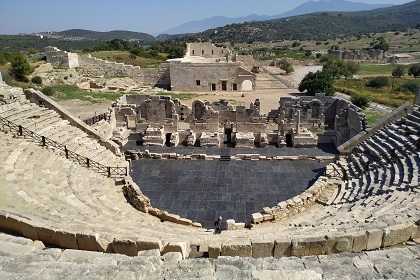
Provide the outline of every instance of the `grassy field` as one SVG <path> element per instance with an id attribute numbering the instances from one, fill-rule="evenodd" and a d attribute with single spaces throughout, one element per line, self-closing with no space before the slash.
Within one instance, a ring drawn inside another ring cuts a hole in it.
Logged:
<path id="1" fill-rule="evenodd" d="M 415 81 L 419 79 L 409 78 L 395 78 L 394 89 L 391 93 L 392 83 L 392 79 L 390 79 L 390 85 L 380 88 L 376 88 L 366 87 L 367 79 L 343 79 L 334 81 L 334 86 L 338 92 L 342 92 L 350 95 L 356 92 L 366 94 L 371 97 L 371 101 L 385 105 L 391 107 L 397 107 L 401 105 L 406 102 L 412 103 L 414 101 L 415 93 L 411 92 L 402 92 L 396 91 L 401 85 L 410 80 Z"/>
<path id="2" fill-rule="evenodd" d="M 139 66 L 143 68 L 157 68 L 160 64 L 164 62 L 163 60 L 154 59 L 141 57 L 137 57 L 133 59 L 129 57 L 130 53 L 127 51 L 100 51 L 98 52 L 94 52 L 90 53 L 92 56 L 101 59 L 115 62 L 122 63 L 129 65 Z"/>
<path id="3" fill-rule="evenodd" d="M 368 64 L 361 64 L 360 70 L 357 73 L 358 76 L 391 76 L 392 72 L 392 70 L 396 67 L 392 65 Z"/>
<path id="4" fill-rule="evenodd" d="M 371 108 L 368 108 L 363 111 L 365 113 L 367 120 L 369 126 L 371 126 L 379 120 L 386 115 L 386 113 L 382 111 L 375 110 Z"/>
<path id="5" fill-rule="evenodd" d="M 53 100 L 57 101 L 72 100 L 76 99 L 93 103 L 101 103 L 105 101 L 114 101 L 125 93 L 103 92 L 91 92 L 84 90 L 80 89 L 74 85 L 56 85 L 51 87 L 56 91 L 51 97 Z"/>

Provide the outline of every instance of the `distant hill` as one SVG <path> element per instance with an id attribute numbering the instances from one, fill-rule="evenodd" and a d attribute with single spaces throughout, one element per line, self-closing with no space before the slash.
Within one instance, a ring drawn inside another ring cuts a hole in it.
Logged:
<path id="1" fill-rule="evenodd" d="M 286 13 L 271 16 L 254 14 L 244 17 L 233 18 L 222 16 L 217 16 L 200 20 L 192 21 L 183 24 L 166 31 L 163 33 L 170 34 L 175 34 L 198 33 L 206 30 L 231 24 L 248 22 L 253 21 L 262 21 L 287 17 L 325 11 L 343 11 L 347 12 L 356 11 L 363 11 L 392 6 L 387 4 L 369 4 L 357 2 L 352 2 L 344 0 L 322 0 L 317 2 L 313 1 L 307 2 Z"/>
<path id="2" fill-rule="evenodd" d="M 234 24 L 209 30 L 195 35 L 198 38 L 208 38 L 215 42 L 225 42 L 229 41 L 234 42 L 271 41 L 290 39 L 295 40 L 325 40 L 334 38 L 390 31 L 403 31 L 420 25 L 420 0 L 417 0 L 412 2 L 400 5 L 368 11 L 352 12 L 321 12 L 298 16 L 265 21 L 251 22 L 240 24 Z"/>
<path id="3" fill-rule="evenodd" d="M 108 41 L 114 39 L 120 39 L 133 41 L 146 42 L 151 42 L 155 41 L 155 37 L 149 34 L 129 31 L 123 31 L 119 30 L 106 32 L 101 32 L 79 29 L 73 29 L 64 31 L 57 32 L 58 35 L 65 37 L 73 37 L 90 39 L 104 41 Z"/>

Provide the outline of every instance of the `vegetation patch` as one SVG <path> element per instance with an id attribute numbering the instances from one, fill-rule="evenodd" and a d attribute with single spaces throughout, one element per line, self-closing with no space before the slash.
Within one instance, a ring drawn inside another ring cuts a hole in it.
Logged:
<path id="1" fill-rule="evenodd" d="M 386 112 L 380 111 L 370 108 L 366 108 L 363 112 L 365 113 L 367 120 L 369 126 L 371 126 L 377 122 L 379 120 L 386 115 Z"/>
<path id="2" fill-rule="evenodd" d="M 50 95 L 55 101 L 74 100 L 88 101 L 92 103 L 101 103 L 105 101 L 113 101 L 124 95 L 124 93 L 104 92 L 92 92 L 80 89 L 75 85 L 55 85 L 46 88 L 48 88 L 46 95 Z"/>
<path id="3" fill-rule="evenodd" d="M 411 92 L 400 92 L 396 90 L 402 85 L 404 85 L 407 81 L 411 81 L 416 80 L 411 78 L 395 78 L 393 82 L 390 83 L 390 85 L 379 88 L 366 87 L 367 79 L 343 79 L 334 81 L 334 86 L 336 91 L 351 95 L 356 92 L 368 95 L 372 102 L 379 103 L 391 107 L 397 107 L 407 102 L 411 103 L 414 101 L 415 93 Z"/>
<path id="4" fill-rule="evenodd" d="M 360 69 L 357 74 L 357 75 L 364 76 L 376 76 L 378 75 L 391 76 L 393 69 L 394 71 L 395 66 L 391 65 L 370 64 L 369 64 L 362 64 L 361 66 L 360 64 Z"/>

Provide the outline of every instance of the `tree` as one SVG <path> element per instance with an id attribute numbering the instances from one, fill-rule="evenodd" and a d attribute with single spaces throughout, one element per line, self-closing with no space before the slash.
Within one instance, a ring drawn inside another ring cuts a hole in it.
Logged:
<path id="1" fill-rule="evenodd" d="M 355 105 L 363 109 L 367 108 L 369 106 L 370 102 L 370 97 L 368 96 L 369 95 L 358 93 L 351 95 L 351 102 Z"/>
<path id="2" fill-rule="evenodd" d="M 377 42 L 376 43 L 373 47 L 373 49 L 377 49 L 385 51 L 384 52 L 389 50 L 390 45 L 386 41 L 384 37 L 379 37 Z"/>
<path id="3" fill-rule="evenodd" d="M 282 59 L 280 62 L 280 69 L 284 70 L 287 73 L 285 74 L 289 74 L 295 71 L 294 70 L 294 69 L 290 63 L 286 59 Z"/>
<path id="4" fill-rule="evenodd" d="M 408 75 L 415 77 L 420 77 L 420 63 L 415 63 L 417 64 L 412 64 L 408 70 Z"/>
<path id="5" fill-rule="evenodd" d="M 378 76 L 369 80 L 366 85 L 368 87 L 372 87 L 379 88 L 390 85 L 389 84 L 389 80 L 388 77 L 384 76 Z"/>
<path id="6" fill-rule="evenodd" d="M 319 71 L 315 72 L 309 72 L 303 79 L 299 85 L 299 91 L 302 92 L 306 90 L 309 95 L 315 95 L 315 93 L 324 93 L 329 96 L 334 95 L 335 91 L 333 85 L 333 81 L 334 83 L 333 77 L 331 73 L 327 71 Z"/>
<path id="7" fill-rule="evenodd" d="M 395 77 L 402 77 L 405 73 L 405 69 L 403 65 L 398 65 L 393 69 L 392 74 L 392 76 Z"/>
<path id="8" fill-rule="evenodd" d="M 351 61 L 346 61 L 334 55 L 331 54 L 320 57 L 320 62 L 324 62 L 323 71 L 327 71 L 331 73 L 334 78 L 338 78 L 338 79 L 344 76 L 346 78 L 351 77 L 360 69 L 360 65 L 358 63 Z"/>
<path id="9" fill-rule="evenodd" d="M 27 80 L 26 76 L 32 73 L 34 70 L 29 64 L 27 57 L 20 53 L 16 53 L 18 54 L 15 54 L 11 62 L 11 67 L 10 71 L 11 73 L 17 80 L 22 81 L 27 81 Z"/>

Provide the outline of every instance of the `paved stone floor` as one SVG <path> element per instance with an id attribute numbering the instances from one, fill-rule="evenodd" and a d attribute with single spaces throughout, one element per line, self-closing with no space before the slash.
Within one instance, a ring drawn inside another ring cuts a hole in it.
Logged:
<path id="1" fill-rule="evenodd" d="M 151 199 L 152 206 L 189 219 L 202 223 L 203 227 L 212 228 L 216 217 L 222 216 L 224 221 L 228 219 L 233 219 L 237 222 L 250 222 L 251 213 L 259 212 L 264 206 L 273 206 L 302 192 L 313 183 L 316 178 L 323 174 L 327 161 L 322 163 L 312 160 L 305 161 L 301 160 L 297 161 L 248 161 L 188 160 L 168 160 L 142 159 L 137 161 L 133 161 L 130 174 L 134 180 L 140 187 L 143 193 Z"/>

